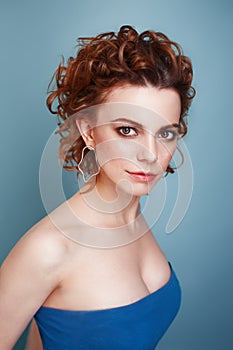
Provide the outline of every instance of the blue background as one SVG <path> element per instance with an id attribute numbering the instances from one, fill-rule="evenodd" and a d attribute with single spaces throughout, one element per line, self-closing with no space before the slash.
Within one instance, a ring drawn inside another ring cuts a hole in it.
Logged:
<path id="1" fill-rule="evenodd" d="M 63 54 L 67 58 L 74 53 L 75 40 L 79 36 L 88 36 L 107 31 L 116 30 L 123 24 L 131 24 L 140 32 L 146 29 L 161 31 L 180 43 L 185 53 L 192 58 L 195 74 L 194 85 L 198 92 L 190 112 L 189 123 L 189 133 L 185 139 L 192 159 L 194 172 L 194 189 L 190 207 L 182 222 L 170 236 L 165 233 L 165 228 L 169 215 L 169 210 L 165 210 L 153 231 L 167 256 L 171 260 L 182 285 L 183 298 L 181 311 L 163 339 L 158 346 L 158 350 L 232 350 L 233 338 L 232 326 L 233 322 L 233 283 L 232 279 L 233 259 L 232 249 L 233 245 L 232 202 L 233 195 L 232 176 L 232 137 L 233 125 L 232 110 L 233 50 L 232 46 L 233 24 L 233 2 L 229 0 L 214 1 L 192 0 L 148 0 L 137 2 L 132 0 L 112 2 L 108 0 L 90 1 L 65 0 L 35 1 L 31 0 L 11 1 L 0 0 L 0 17 L 1 53 L 0 57 L 1 77 L 1 125 L 0 147 L 1 165 L 0 182 L 1 196 L 0 225 L 1 229 L 0 242 L 0 263 L 4 259 L 9 251 L 23 234 L 46 214 L 41 201 L 38 180 L 39 162 L 45 143 L 56 127 L 56 120 L 45 108 L 46 91 L 48 83 Z M 25 333 L 14 348 L 18 350 L 23 349 Z M 172 177 L 168 181 L 170 188 L 176 183 Z"/>

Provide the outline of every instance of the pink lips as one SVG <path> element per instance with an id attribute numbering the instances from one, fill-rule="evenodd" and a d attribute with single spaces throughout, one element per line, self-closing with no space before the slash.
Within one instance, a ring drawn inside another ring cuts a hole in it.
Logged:
<path id="1" fill-rule="evenodd" d="M 156 174 L 150 173 L 136 172 L 132 172 L 126 171 L 130 176 L 139 181 L 144 182 L 150 182 L 154 180 L 156 176 Z"/>

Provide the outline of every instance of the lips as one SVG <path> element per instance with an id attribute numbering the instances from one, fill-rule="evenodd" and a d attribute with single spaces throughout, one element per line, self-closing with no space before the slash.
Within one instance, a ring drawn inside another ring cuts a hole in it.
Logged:
<path id="1" fill-rule="evenodd" d="M 156 174 L 149 172 L 146 173 L 142 172 L 132 172 L 126 171 L 131 177 L 138 181 L 145 182 L 149 182 L 154 180 L 156 176 Z"/>

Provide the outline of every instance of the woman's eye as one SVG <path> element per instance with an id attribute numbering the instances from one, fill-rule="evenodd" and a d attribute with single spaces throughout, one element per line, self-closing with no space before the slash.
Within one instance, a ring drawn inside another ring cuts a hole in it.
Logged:
<path id="1" fill-rule="evenodd" d="M 118 130 L 122 135 L 129 136 L 133 136 L 137 135 L 137 133 L 135 129 L 131 127 L 125 126 L 127 127 L 122 127 L 118 128 Z"/>
<path id="2" fill-rule="evenodd" d="M 160 133 L 160 138 L 167 140 L 174 140 L 178 135 L 175 131 L 165 130 Z"/>

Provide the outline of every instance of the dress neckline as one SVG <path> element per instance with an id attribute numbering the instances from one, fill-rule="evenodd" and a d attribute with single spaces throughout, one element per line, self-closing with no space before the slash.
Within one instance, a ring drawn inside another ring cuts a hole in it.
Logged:
<path id="1" fill-rule="evenodd" d="M 47 312 L 52 311 L 50 312 L 71 313 L 79 313 L 104 312 L 109 311 L 118 310 L 135 307 L 136 306 L 148 300 L 152 297 L 162 292 L 168 288 L 172 282 L 172 280 L 174 277 L 174 271 L 170 262 L 168 262 L 168 263 L 170 267 L 170 276 L 167 282 L 161 287 L 153 292 L 152 292 L 136 301 L 129 304 L 119 306 L 115 307 L 102 309 L 84 310 L 72 310 L 56 308 L 52 307 L 42 306 L 39 308 L 37 312 L 42 311 Z"/>

